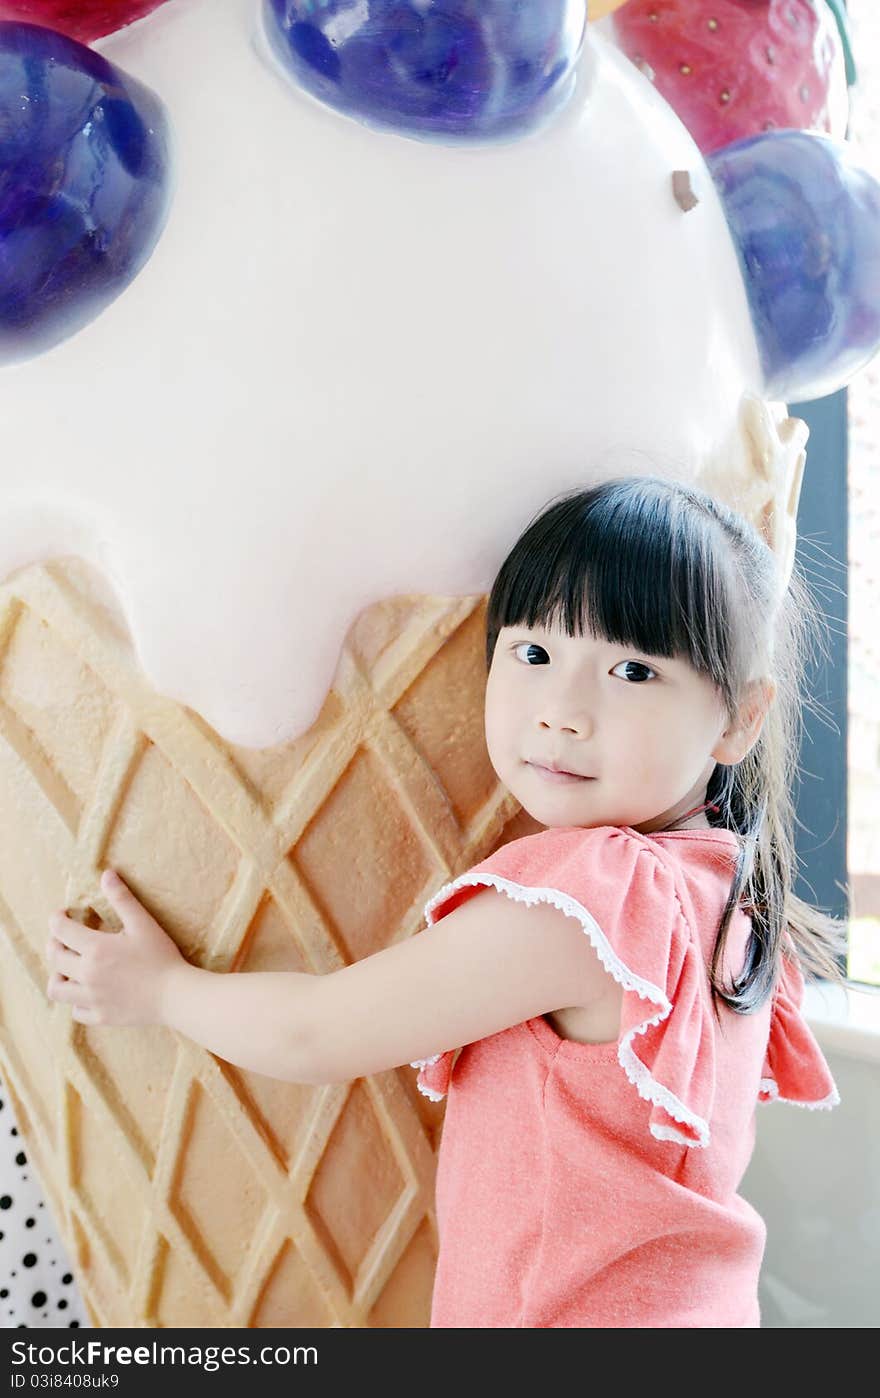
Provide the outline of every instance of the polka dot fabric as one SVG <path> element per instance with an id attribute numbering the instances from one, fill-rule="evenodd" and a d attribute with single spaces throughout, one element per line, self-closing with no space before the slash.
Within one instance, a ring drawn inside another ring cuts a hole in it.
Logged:
<path id="1" fill-rule="evenodd" d="M 90 1328 L 90 1323 L 74 1279 L 67 1254 L 56 1233 L 52 1216 L 43 1199 L 38 1179 L 28 1161 L 9 1102 L 4 1083 L 0 1077 L 0 1328 Z"/>

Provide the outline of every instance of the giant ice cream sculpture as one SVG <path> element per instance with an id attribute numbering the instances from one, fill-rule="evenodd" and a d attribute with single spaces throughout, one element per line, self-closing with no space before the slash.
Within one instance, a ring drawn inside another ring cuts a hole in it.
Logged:
<path id="1" fill-rule="evenodd" d="M 431 1185 L 443 1110 L 417 1093 L 411 1068 L 325 1088 L 286 1084 L 240 1071 L 165 1030 L 85 1028 L 45 1000 L 44 929 L 54 907 L 108 915 L 97 885 L 102 867 L 115 865 L 193 959 L 216 970 L 329 970 L 418 931 L 424 902 L 445 880 L 528 827 L 489 766 L 482 740 L 482 600 L 509 542 L 550 496 L 616 470 L 668 472 L 700 483 L 755 519 L 790 567 L 806 430 L 781 404 L 840 387 L 877 345 L 878 190 L 818 136 L 722 154 L 712 173 L 671 108 L 571 3 L 515 7 L 521 28 L 511 36 L 508 5 L 412 4 L 411 18 L 459 25 L 471 74 L 453 109 L 340 81 L 347 48 L 394 8 L 360 0 L 323 7 L 325 29 L 280 0 L 170 0 L 87 50 L 43 32 L 0 23 L 0 76 L 27 79 L 31 149 L 64 83 L 87 79 L 74 156 L 56 159 L 53 190 L 100 207 L 100 155 L 139 131 L 124 207 L 94 239 L 128 238 L 128 276 L 91 301 L 74 288 L 8 312 L 0 389 L 0 1070 L 95 1325 L 425 1325 L 436 1247 Z M 777 158 L 791 160 L 797 194 L 816 162 L 848 217 L 805 253 L 826 320 L 814 343 L 793 335 L 748 256 L 769 231 L 753 225 Z"/>

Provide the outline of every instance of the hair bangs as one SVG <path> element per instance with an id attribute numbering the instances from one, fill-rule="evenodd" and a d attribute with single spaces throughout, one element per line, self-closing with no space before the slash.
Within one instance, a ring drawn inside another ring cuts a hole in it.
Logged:
<path id="1" fill-rule="evenodd" d="M 721 595 L 725 588 L 724 568 L 712 543 L 712 522 L 698 511 L 680 509 L 678 496 L 659 482 L 614 481 L 556 502 L 525 531 L 503 565 L 490 597 L 487 633 L 487 665 L 500 627 L 524 625 L 559 629 L 572 636 L 588 634 L 657 657 L 682 657 L 707 676 L 727 695 L 732 657 L 724 619 L 728 610 Z"/>

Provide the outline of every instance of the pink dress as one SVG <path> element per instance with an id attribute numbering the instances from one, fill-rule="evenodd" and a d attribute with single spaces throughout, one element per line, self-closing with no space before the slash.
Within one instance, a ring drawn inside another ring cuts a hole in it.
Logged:
<path id="1" fill-rule="evenodd" d="M 550 902 L 578 920 L 609 973 L 623 988 L 619 1038 L 609 1043 L 587 1044 L 561 1038 L 543 1015 L 415 1064 L 420 1091 L 447 1104 L 435 1182 L 439 1245 L 430 1327 L 759 1327 L 757 1287 L 766 1235 L 763 1219 L 737 1192 L 754 1147 L 756 1102 L 776 1099 L 824 1109 L 840 1101 L 827 1064 L 800 1011 L 804 982 L 796 961 L 785 955 L 773 994 L 757 1012 L 742 1016 L 722 1005 L 720 1025 L 713 1015 L 706 968 L 736 862 L 736 837 L 723 830 L 638 833 L 629 827 L 554 828 L 511 842 L 440 890 L 424 909 L 429 926 L 487 884 L 525 903 Z M 749 929 L 748 915 L 738 909 L 728 932 L 725 967 L 740 971 Z"/>

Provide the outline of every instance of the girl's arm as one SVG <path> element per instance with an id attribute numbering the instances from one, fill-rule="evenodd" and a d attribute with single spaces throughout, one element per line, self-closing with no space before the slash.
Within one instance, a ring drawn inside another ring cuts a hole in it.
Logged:
<path id="1" fill-rule="evenodd" d="M 307 1046 L 308 1081 L 328 1083 L 369 1075 L 475 1041 L 540 1014 L 566 1007 L 593 1004 L 608 992 L 610 979 L 580 924 L 549 904 L 525 905 L 492 888 L 483 888 L 433 925 L 399 943 L 316 980 L 307 1002 Z"/>
<path id="2" fill-rule="evenodd" d="M 250 972 L 230 974 L 206 971 L 183 961 L 169 977 L 161 1003 L 159 1023 L 175 1029 L 230 1063 L 267 1076 L 292 1081 L 306 1081 L 296 1075 L 305 1061 L 303 1037 L 304 1009 L 318 976 L 296 972 Z"/>
<path id="3" fill-rule="evenodd" d="M 101 886 L 124 922 L 120 934 L 97 933 L 57 913 L 52 920 L 50 998 L 74 1004 L 74 1019 L 91 1024 L 165 1023 L 232 1063 L 281 1080 L 315 1084 L 341 1082 L 387 1070 L 474 1041 L 549 1010 L 594 1003 L 608 989 L 609 979 L 580 924 L 549 904 L 525 905 L 487 887 L 419 934 L 324 976 L 299 973 L 212 973 L 188 964 L 165 932 L 124 885 L 105 876 Z"/>

